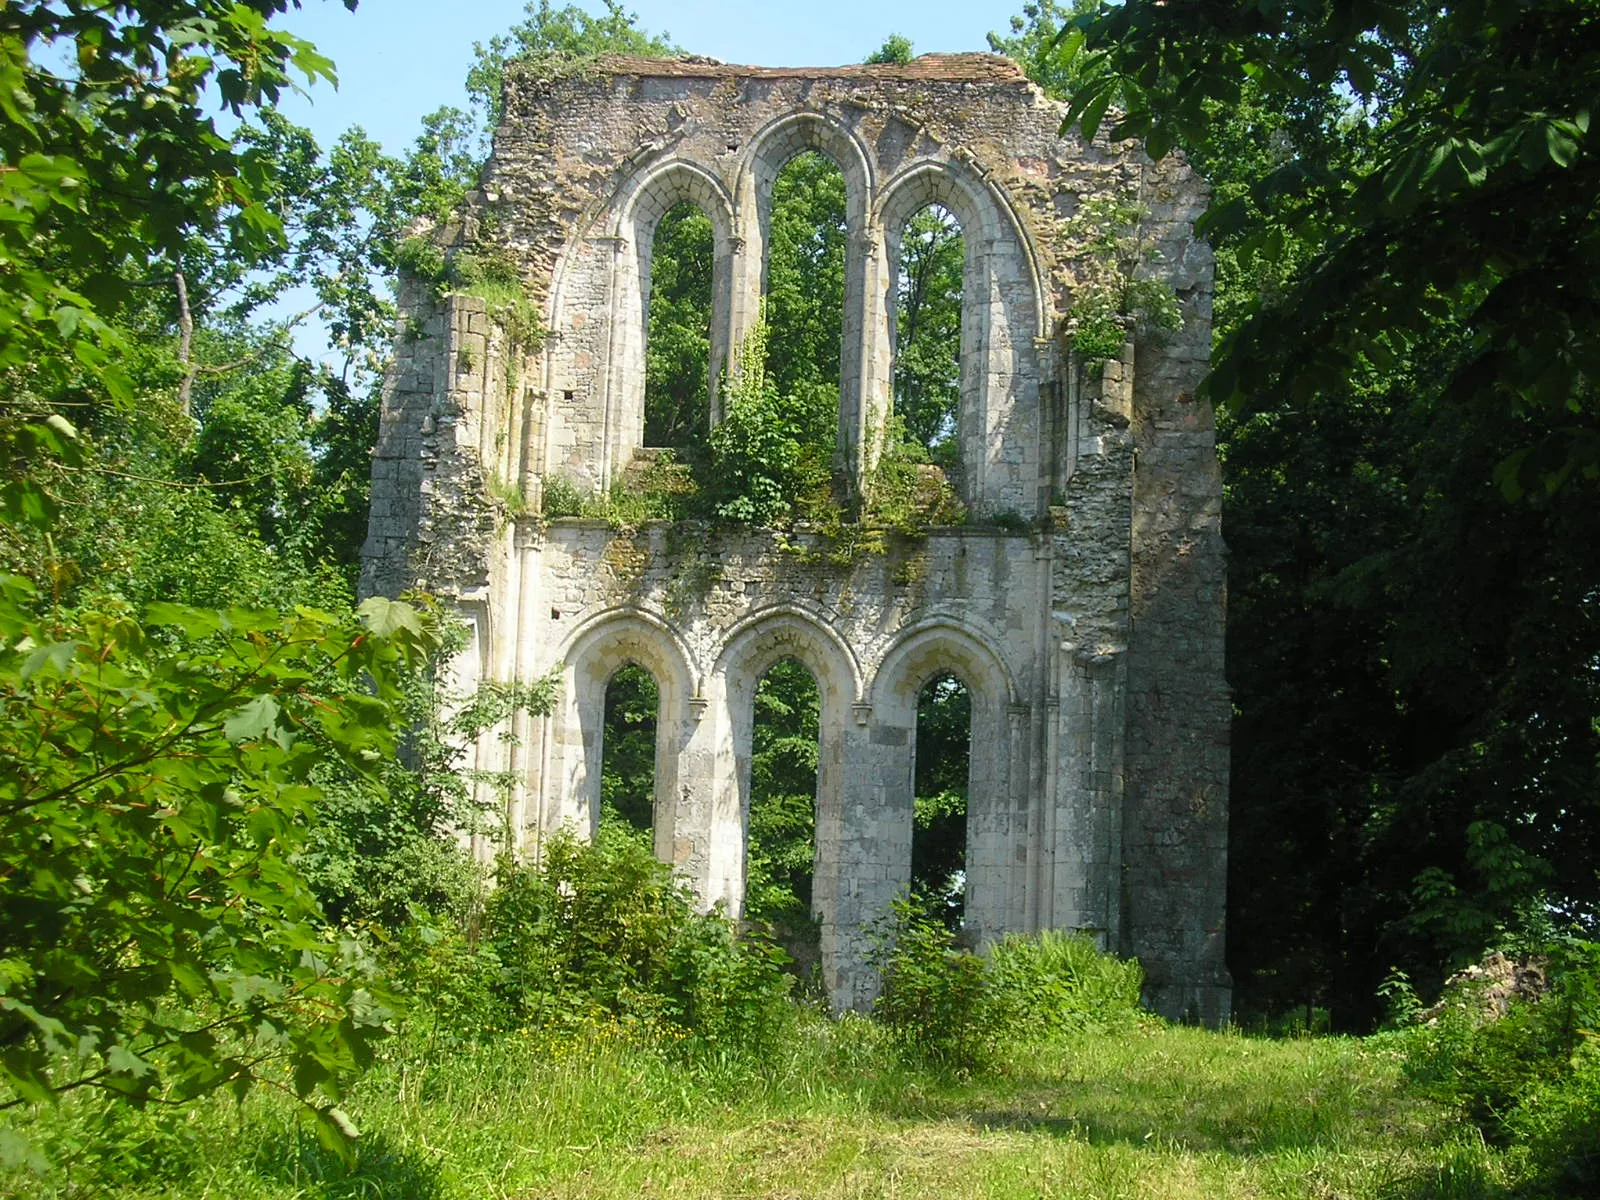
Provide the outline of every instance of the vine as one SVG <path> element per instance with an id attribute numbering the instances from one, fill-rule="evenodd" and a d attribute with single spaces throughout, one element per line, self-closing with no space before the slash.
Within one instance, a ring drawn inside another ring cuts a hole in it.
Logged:
<path id="1" fill-rule="evenodd" d="M 1182 309 L 1170 283 L 1142 275 L 1144 266 L 1161 261 L 1159 252 L 1143 243 L 1142 225 L 1149 212 L 1127 194 L 1105 194 L 1084 198 L 1073 216 L 1065 224 L 1066 233 L 1073 241 L 1071 260 L 1079 273 L 1070 311 L 1072 348 L 1082 361 L 1093 363 L 1119 357 L 1131 331 L 1157 337 L 1182 329 Z"/>

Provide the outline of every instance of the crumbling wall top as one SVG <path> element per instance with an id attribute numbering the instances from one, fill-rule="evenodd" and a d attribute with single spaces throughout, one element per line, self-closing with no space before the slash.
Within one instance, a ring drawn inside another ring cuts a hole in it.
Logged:
<path id="1" fill-rule="evenodd" d="M 784 79 L 836 79 L 881 82 L 932 82 L 1012 84 L 1025 89 L 1032 86 L 1020 66 L 1008 57 L 984 53 L 924 54 L 906 63 L 856 64 L 828 67 L 771 67 L 731 64 L 700 56 L 666 58 L 620 55 L 610 55 L 582 62 L 581 72 L 647 78 Z"/>

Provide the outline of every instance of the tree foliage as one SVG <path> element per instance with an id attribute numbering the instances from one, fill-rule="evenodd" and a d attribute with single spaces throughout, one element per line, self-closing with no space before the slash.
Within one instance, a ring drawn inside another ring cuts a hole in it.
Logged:
<path id="1" fill-rule="evenodd" d="M 954 675 L 945 674 L 929 681 L 919 692 L 917 709 L 911 878 L 914 891 L 928 898 L 945 924 L 957 929 L 964 913 L 966 851 L 970 761 L 971 699 L 969 691 Z"/>
<path id="2" fill-rule="evenodd" d="M 867 57 L 864 61 L 867 65 L 881 64 L 905 64 L 911 62 L 913 55 L 913 44 L 909 39 L 897 33 L 888 35 L 880 48 Z"/>
<path id="3" fill-rule="evenodd" d="M 837 440 L 846 241 L 845 179 L 840 168 L 820 152 L 806 151 L 794 157 L 779 173 L 773 187 L 766 281 L 765 315 L 768 329 L 764 369 L 788 410 L 797 441 L 826 448 L 830 456 Z"/>
<path id="4" fill-rule="evenodd" d="M 647 833 L 654 827 L 655 777 L 658 703 L 658 688 L 651 674 L 631 662 L 617 671 L 608 683 L 605 695 L 601 791 L 602 805 L 601 822 L 618 819 L 628 828 Z"/>
<path id="5" fill-rule="evenodd" d="M 1203 227 L 1218 250 L 1218 347 L 1207 391 L 1220 402 L 1230 561 L 1229 677 L 1235 689 L 1230 956 L 1245 1007 L 1330 1002 L 1341 1023 L 1368 1023 L 1382 969 L 1396 963 L 1430 984 L 1512 928 L 1549 910 L 1591 920 L 1600 886 L 1593 869 L 1599 715 L 1594 600 L 1600 576 L 1590 518 L 1595 470 L 1594 159 L 1587 123 L 1599 75 L 1590 5 L 1473 3 L 1103 5 L 1070 21 L 1057 56 L 1086 132 L 1110 118 L 1113 137 L 1140 136 L 1155 156 L 1179 144 L 1216 185 Z"/>
<path id="6" fill-rule="evenodd" d="M 949 211 L 935 204 L 913 215 L 901 233 L 895 334 L 894 385 L 895 412 L 904 422 L 906 433 L 934 461 L 948 466 L 960 461 L 956 438 L 960 405 L 962 308 L 965 244 L 960 225 Z"/>
<path id="7" fill-rule="evenodd" d="M 467 76 L 467 89 L 473 106 L 483 118 L 486 130 L 492 130 L 500 119 L 504 66 L 512 59 L 575 60 L 609 54 L 624 54 L 647 57 L 665 57 L 679 52 L 667 32 L 657 36 L 637 27 L 637 14 L 628 12 L 617 0 L 603 0 L 605 13 L 597 15 L 573 4 L 555 9 L 548 0 L 525 4 L 525 18 L 504 35 L 474 46 L 474 63 Z"/>
<path id="8" fill-rule="evenodd" d="M 760 680 L 755 691 L 753 716 L 746 913 L 786 930 L 802 926 L 810 920 L 814 869 L 820 697 L 816 681 L 803 665 L 791 659 L 776 663 Z"/>
<path id="9" fill-rule="evenodd" d="M 645 420 L 644 445 L 703 452 L 710 427 L 708 384 L 711 367 L 710 330 L 713 288 L 714 242 L 710 219 L 696 206 L 685 202 L 666 212 L 656 227 L 652 252 L 646 345 Z"/>
<path id="10" fill-rule="evenodd" d="M 1446 6 L 1402 0 L 1357 6 L 1127 3 L 1077 18 L 1065 45 L 1086 58 L 1070 111 L 1092 132 L 1117 97 L 1127 104 L 1112 136 L 1142 137 L 1157 158 L 1175 144 L 1204 144 L 1216 120 L 1211 104 L 1235 104 L 1254 80 L 1269 103 L 1284 111 L 1349 95 L 1348 117 L 1381 131 L 1355 160 L 1297 155 L 1254 184 L 1251 195 L 1212 205 L 1202 227 L 1217 237 L 1248 230 L 1247 248 L 1274 259 L 1293 238 L 1311 242 L 1318 253 L 1282 296 L 1263 299 L 1220 341 L 1208 390 L 1218 400 L 1247 403 L 1280 393 L 1303 399 L 1329 378 L 1349 378 L 1365 369 L 1386 370 L 1432 342 L 1442 323 L 1458 323 L 1468 334 L 1440 386 L 1457 403 L 1484 392 L 1515 408 L 1537 407 L 1568 415 L 1546 439 L 1513 450 L 1500 475 L 1509 491 L 1538 479 L 1554 489 L 1573 470 L 1600 477 L 1595 378 L 1599 366 L 1600 236 L 1591 205 L 1600 177 L 1589 129 L 1600 65 L 1594 8 L 1561 0 L 1480 0 Z"/>
<path id="11" fill-rule="evenodd" d="M 277 99 L 295 80 L 332 79 L 332 65 L 304 41 L 267 23 L 287 9 L 289 0 L 192 0 L 184 4 L 128 3 L 105 7 L 41 1 L 9 7 L 0 24 L 0 209 L 0 365 L 10 375 L 13 397 L 27 390 L 49 395 L 83 383 L 84 372 L 126 400 L 127 388 L 106 351 L 118 342 L 103 315 L 124 302 L 131 287 L 172 273 L 188 246 L 199 242 L 248 258 L 276 244 L 283 232 L 271 205 L 275 168 L 266 155 L 221 135 L 208 89 L 233 118 Z"/>
<path id="12" fill-rule="evenodd" d="M 305 608 L 294 614 L 152 605 L 143 623 L 121 606 L 39 615 L 40 599 L 26 581 L 10 575 L 0 583 L 0 756 L 0 916 L 7 942 L 0 968 L 0 1075 L 15 1097 L 4 1103 L 47 1102 L 77 1087 L 96 1087 L 139 1102 L 180 1102 L 223 1086 L 240 1095 L 263 1081 L 290 1090 L 308 1104 L 334 1136 L 350 1130 L 336 1108 L 345 1079 L 367 1063 L 389 1012 L 359 945 L 332 933 L 296 864 L 321 795 L 317 775 L 331 763 L 366 776 L 394 750 L 395 673 L 428 651 L 431 636 L 410 607 L 384 601 L 368 601 L 360 624 Z"/>

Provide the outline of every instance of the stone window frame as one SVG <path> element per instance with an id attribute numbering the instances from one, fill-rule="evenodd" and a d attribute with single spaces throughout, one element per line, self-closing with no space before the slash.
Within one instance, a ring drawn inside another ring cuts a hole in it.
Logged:
<path id="1" fill-rule="evenodd" d="M 940 157 L 921 157 L 886 181 L 874 205 L 871 224 L 883 282 L 863 320 L 868 325 L 868 424 L 864 432 L 863 470 L 869 468 L 881 447 L 884 425 L 892 412 L 900 249 L 906 223 L 925 208 L 936 203 L 950 212 L 961 227 L 964 246 L 961 323 L 960 386 L 957 433 L 961 464 L 960 495 L 972 508 L 1031 510 L 1029 499 L 991 487 L 1008 427 L 1028 400 L 1037 414 L 1039 369 L 1035 344 L 1042 335 L 1042 293 L 1035 251 L 1013 209 L 987 181 L 960 162 Z"/>
<path id="2" fill-rule="evenodd" d="M 838 423 L 835 446 L 836 466 L 846 468 L 854 479 L 859 477 L 859 452 L 865 429 L 866 414 L 863 371 L 867 358 L 865 311 L 873 253 L 870 214 L 877 187 L 872 157 L 856 132 L 825 113 L 801 108 L 776 117 L 751 136 L 737 168 L 736 198 L 739 227 L 745 233 L 740 268 L 734 281 L 740 292 L 733 305 L 735 317 L 732 346 L 739 347 L 758 318 L 766 295 L 772 200 L 778 174 L 797 156 L 811 150 L 829 159 L 845 178 L 846 230 L 843 307 L 841 329 Z"/>
<path id="3" fill-rule="evenodd" d="M 611 343 L 604 387 L 603 441 L 607 458 L 600 471 L 605 487 L 644 444 L 649 290 L 655 231 L 664 215 L 682 203 L 694 204 L 710 220 L 713 230 L 713 256 L 710 349 L 707 365 L 709 417 L 713 426 L 721 417 L 717 394 L 723 367 L 737 343 L 730 341 L 731 304 L 734 294 L 732 271 L 736 245 L 734 201 L 721 182 L 703 166 L 691 160 L 673 157 L 652 163 L 626 183 L 615 204 L 616 218 L 609 231 L 618 252 L 614 268 Z"/>
<path id="4" fill-rule="evenodd" d="M 723 373 L 737 370 L 739 350 L 758 318 L 765 293 L 772 195 L 778 173 L 798 154 L 813 150 L 830 159 L 846 178 L 845 306 L 841 318 L 840 391 L 835 467 L 846 471 L 856 492 L 876 458 L 884 424 L 892 408 L 895 294 L 899 242 L 905 221 L 930 203 L 946 206 L 961 224 L 967 257 L 963 272 L 960 441 L 963 497 L 979 513 L 1008 510 L 1031 515 L 1039 501 L 1038 481 L 1045 421 L 1041 355 L 1048 344 L 1046 293 L 1037 248 L 1011 200 L 973 155 L 957 148 L 922 154 L 880 183 L 872 156 L 856 131 L 824 112 L 798 108 L 776 117 L 752 135 L 733 167 L 731 189 L 709 167 L 675 152 L 642 165 L 614 192 L 601 233 L 614 247 L 608 344 L 599 378 L 602 460 L 594 469 L 599 487 L 606 489 L 643 445 L 649 282 L 654 233 L 661 218 L 679 203 L 695 203 L 713 224 L 714 246 L 708 394 L 711 425 L 722 419 L 719 386 Z M 562 255 L 551 292 L 551 328 L 562 327 L 567 256 Z"/>
<path id="5" fill-rule="evenodd" d="M 874 676 L 871 693 L 873 719 L 877 725 L 904 730 L 901 776 L 906 793 L 897 803 L 909 868 L 915 786 L 915 735 L 919 694 L 928 681 L 951 674 L 967 689 L 971 705 L 965 860 L 967 884 L 964 924 L 969 936 L 982 945 L 994 930 L 1004 928 L 1017 886 L 1013 811 L 1022 749 L 1015 714 L 1022 708 L 1015 678 L 995 643 L 967 619 L 935 614 L 904 630 L 885 653 Z"/>
<path id="6" fill-rule="evenodd" d="M 837 840 L 844 821 L 844 744 L 852 712 L 862 701 L 864 686 L 861 665 L 852 648 L 827 624 L 825 615 L 789 603 L 761 608 L 735 624 L 724 636 L 712 675 L 721 682 L 731 732 L 732 770 L 723 772 L 717 811 L 725 822 L 738 822 L 738 862 L 725 864 L 724 873 L 739 874 L 741 897 L 747 868 L 752 775 L 755 694 L 761 678 L 779 662 L 792 659 L 804 666 L 814 678 L 819 692 L 818 774 L 814 804 L 813 913 L 821 913 L 842 881 L 825 876 L 829 866 L 837 873 L 838 855 L 824 852 L 829 836 Z"/>
<path id="7" fill-rule="evenodd" d="M 581 744 L 556 747 L 561 761 L 553 765 L 562 784 L 563 810 L 559 817 L 586 837 L 594 837 L 600 816 L 606 693 L 612 678 L 625 665 L 634 665 L 652 675 L 658 695 L 652 824 L 654 854 L 661 862 L 678 862 L 676 840 L 679 763 L 691 717 L 691 700 L 700 695 L 700 685 L 689 649 L 670 623 L 641 609 L 603 610 L 572 632 L 562 652 L 564 714 L 555 727 L 578 731 Z"/>

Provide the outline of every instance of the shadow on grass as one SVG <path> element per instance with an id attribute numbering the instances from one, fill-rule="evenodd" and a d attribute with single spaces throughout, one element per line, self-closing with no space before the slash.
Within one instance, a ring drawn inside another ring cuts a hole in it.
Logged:
<path id="1" fill-rule="evenodd" d="M 1018 1098 L 1024 1102 L 1017 1106 L 964 1112 L 959 1114 L 977 1128 L 1008 1129 L 1084 1141 L 1092 1145 L 1173 1146 L 1189 1151 L 1247 1157 L 1338 1145 L 1370 1136 L 1382 1114 L 1362 1109 L 1354 1097 L 1336 1090 L 1328 1094 L 1304 1094 L 1288 1098 L 1272 1097 L 1247 1084 L 1210 1086 L 1179 1094 L 1159 1091 L 1142 1096 L 1135 1086 L 1114 1087 L 1087 1085 L 1079 1081 L 1038 1089 Z"/>
<path id="2" fill-rule="evenodd" d="M 383 1133 L 366 1133 L 358 1141 L 354 1162 L 349 1164 L 320 1145 L 314 1137 L 297 1130 L 263 1145 L 253 1165 L 258 1176 L 294 1187 L 307 1200 L 437 1200 L 443 1195 L 439 1161 L 397 1145 Z"/>
<path id="3" fill-rule="evenodd" d="M 1319 1116 L 1314 1105 L 1295 1111 L 1272 1105 L 1264 1112 L 1244 1088 L 1210 1089 L 1202 1100 L 1205 1113 L 1180 1114 L 1152 1103 L 1147 1109 L 1132 1108 L 1110 1117 L 1084 1114 L 1058 1115 L 1018 1108 L 960 1113 L 973 1128 L 1031 1133 L 1081 1141 L 1093 1146 L 1116 1145 L 1221 1154 L 1240 1159 L 1315 1149 L 1337 1149 L 1365 1144 L 1382 1135 L 1381 1121 L 1361 1127 L 1377 1114 L 1341 1110 L 1334 1104 Z M 1481 1142 L 1462 1140 L 1437 1145 L 1426 1165 L 1403 1165 L 1372 1194 L 1380 1200 L 1570 1200 L 1596 1193 L 1506 1187 L 1489 1151 Z M 1258 1106 L 1252 1120 L 1251 1101 Z"/>

